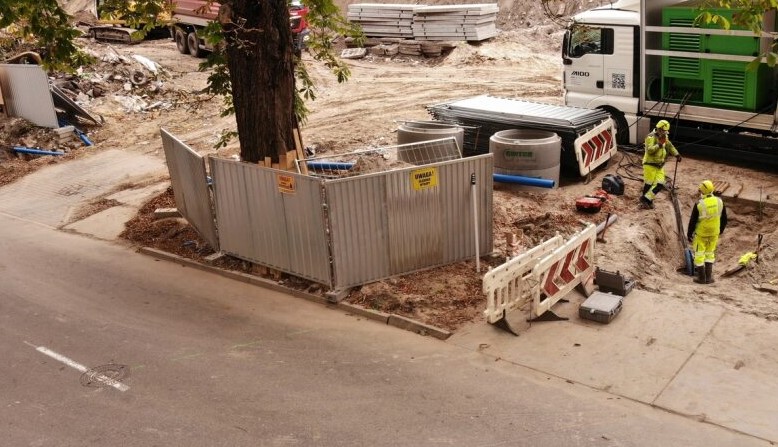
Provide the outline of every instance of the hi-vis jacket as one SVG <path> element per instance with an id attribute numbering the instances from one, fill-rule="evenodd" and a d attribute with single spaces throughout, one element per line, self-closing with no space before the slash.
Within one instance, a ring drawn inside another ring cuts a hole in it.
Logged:
<path id="1" fill-rule="evenodd" d="M 717 236 L 724 232 L 727 222 L 727 216 L 725 207 L 722 200 L 712 194 L 708 194 L 698 201 L 692 212 L 687 229 L 687 238 L 691 240 L 695 232 L 700 236 Z"/>
<path id="2" fill-rule="evenodd" d="M 645 150 L 643 160 L 643 164 L 649 164 L 654 166 L 661 167 L 664 165 L 668 151 L 670 155 L 677 156 L 679 153 L 672 143 L 666 137 L 664 145 L 660 143 L 659 139 L 654 130 L 646 137 L 644 144 Z"/>

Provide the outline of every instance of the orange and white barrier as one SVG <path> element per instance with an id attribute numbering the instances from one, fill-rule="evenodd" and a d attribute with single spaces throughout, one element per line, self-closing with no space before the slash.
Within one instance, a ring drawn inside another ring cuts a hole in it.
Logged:
<path id="1" fill-rule="evenodd" d="M 584 280 L 590 277 L 594 272 L 594 248 L 596 241 L 596 226 L 590 223 L 585 229 L 574 236 L 562 246 L 544 258 L 534 267 L 531 275 L 537 283 L 537 287 L 533 288 L 533 304 L 532 309 L 533 317 L 538 317 L 550 310 L 552 306 L 571 291 Z"/>
<path id="2" fill-rule="evenodd" d="M 483 290 L 487 297 L 487 308 L 484 313 L 489 323 L 495 323 L 504 317 L 507 312 L 523 307 L 527 302 L 531 303 L 531 317 L 536 318 L 550 310 L 552 306 L 579 284 L 594 273 L 594 246 L 596 242 L 596 226 L 591 224 L 566 242 L 558 235 L 499 266 L 489 271 L 483 278 Z"/>
<path id="3" fill-rule="evenodd" d="M 484 313 L 489 323 L 494 323 L 502 318 L 506 312 L 522 307 L 533 299 L 534 294 L 528 277 L 540 260 L 563 245 L 563 238 L 558 235 L 499 266 L 492 269 L 483 276 L 483 291 L 487 297 L 487 308 Z"/>
<path id="4" fill-rule="evenodd" d="M 608 119 L 579 137 L 574 141 L 574 149 L 579 167 L 579 172 L 581 176 L 587 176 L 592 170 L 606 162 L 617 153 L 617 147 L 614 135 L 614 123 L 612 119 Z"/>

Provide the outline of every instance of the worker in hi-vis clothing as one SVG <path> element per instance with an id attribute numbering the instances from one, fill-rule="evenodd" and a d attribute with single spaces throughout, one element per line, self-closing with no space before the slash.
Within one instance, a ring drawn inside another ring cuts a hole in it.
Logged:
<path id="1" fill-rule="evenodd" d="M 655 129 L 647 136 L 644 142 L 643 173 L 644 184 L 640 201 L 642 206 L 646 208 L 653 208 L 653 201 L 656 195 L 665 188 L 665 178 L 664 165 L 668 153 L 676 157 L 677 161 L 681 162 L 681 157 L 677 150 L 669 140 L 668 135 L 670 127 L 670 123 L 665 120 L 660 120 L 656 125 Z"/>
<path id="2" fill-rule="evenodd" d="M 726 209 L 721 198 L 714 195 L 714 184 L 709 180 L 704 180 L 699 186 L 701 198 L 692 209 L 687 231 L 687 239 L 691 243 L 694 256 L 694 263 L 696 275 L 694 282 L 702 284 L 710 284 L 714 282 L 713 275 L 713 267 L 719 235 L 723 233 L 727 224 L 727 218 Z"/>

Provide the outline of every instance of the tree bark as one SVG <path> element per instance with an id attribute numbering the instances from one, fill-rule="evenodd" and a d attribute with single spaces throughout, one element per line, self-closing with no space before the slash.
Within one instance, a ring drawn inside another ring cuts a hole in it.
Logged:
<path id="1" fill-rule="evenodd" d="M 294 149 L 293 129 L 295 80 L 292 37 L 286 0 L 228 0 L 223 2 L 227 14 L 231 13 L 231 22 L 223 25 L 225 31 L 227 60 L 230 76 L 240 148 L 241 160 L 254 163 L 262 162 L 269 156 L 274 164 L 279 162 L 279 155 Z"/>

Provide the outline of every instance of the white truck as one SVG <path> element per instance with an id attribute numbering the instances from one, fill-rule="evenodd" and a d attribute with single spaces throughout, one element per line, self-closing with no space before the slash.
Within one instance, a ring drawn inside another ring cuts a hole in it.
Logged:
<path id="1" fill-rule="evenodd" d="M 699 1 L 657 0 L 620 0 L 612 4 L 576 14 L 565 35 L 563 49 L 565 105 L 607 110 L 616 123 L 618 144 L 639 144 L 659 119 L 671 121 L 671 139 L 681 145 L 683 153 L 712 155 L 716 159 L 767 163 L 778 167 L 778 67 L 770 67 L 763 61 L 756 70 L 746 68 L 759 55 L 769 49 L 776 39 L 776 14 L 774 10 L 765 15 L 761 36 L 734 25 L 728 30 L 696 20 L 700 13 Z M 718 9 L 713 11 L 731 19 L 734 11 Z"/>

